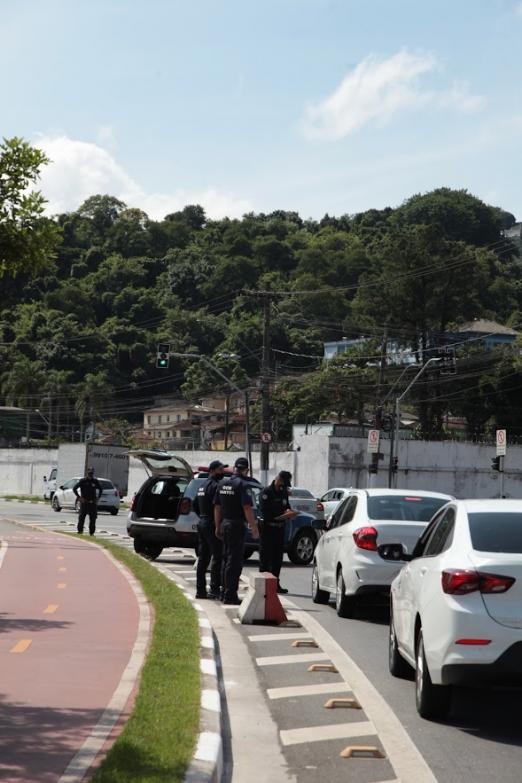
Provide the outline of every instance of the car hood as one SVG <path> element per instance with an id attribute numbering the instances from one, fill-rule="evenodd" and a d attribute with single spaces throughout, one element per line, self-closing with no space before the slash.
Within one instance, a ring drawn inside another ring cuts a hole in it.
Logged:
<path id="1" fill-rule="evenodd" d="M 144 465 L 148 473 L 153 476 L 168 475 L 175 475 L 180 478 L 185 478 L 188 482 L 193 478 L 194 474 L 192 468 L 183 458 L 168 452 L 149 449 L 134 449 L 127 452 L 129 456 L 139 459 Z"/>

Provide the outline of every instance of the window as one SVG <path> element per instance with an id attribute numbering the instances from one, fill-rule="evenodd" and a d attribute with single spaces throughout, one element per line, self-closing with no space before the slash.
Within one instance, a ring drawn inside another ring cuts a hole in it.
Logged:
<path id="1" fill-rule="evenodd" d="M 305 489 L 300 489 L 292 488 L 289 492 L 289 493 L 292 497 L 301 498 L 314 498 L 313 494 L 309 491 Z"/>
<path id="2" fill-rule="evenodd" d="M 335 494 L 333 491 L 329 491 L 326 493 L 320 498 L 321 502 L 327 502 L 333 499 Z"/>
<path id="3" fill-rule="evenodd" d="M 522 514 L 514 512 L 482 512 L 478 513 L 469 513 L 468 516 L 472 545 L 475 551 L 511 553 L 515 554 L 522 554 Z"/>
<path id="4" fill-rule="evenodd" d="M 98 479 L 99 482 L 102 488 L 102 490 L 114 490 L 115 487 L 111 481 L 106 479 Z"/>
<path id="5" fill-rule="evenodd" d="M 436 527 L 425 549 L 424 556 L 436 556 L 445 550 L 452 540 L 455 520 L 455 509 L 451 506 L 443 515 L 440 521 Z"/>
<path id="6" fill-rule="evenodd" d="M 339 522 L 339 527 L 348 523 L 353 519 L 357 505 L 358 498 L 354 495 L 348 497 L 347 503 L 344 506 L 342 515 Z"/>
<path id="7" fill-rule="evenodd" d="M 161 424 L 162 422 L 162 415 L 159 415 L 158 418 L 158 424 Z"/>
<path id="8" fill-rule="evenodd" d="M 441 519 L 443 511 L 435 516 L 433 520 L 427 526 L 418 540 L 412 552 L 412 559 L 424 556 L 424 552 L 428 542 L 436 526 Z"/>
<path id="9" fill-rule="evenodd" d="M 77 478 L 75 478 L 69 480 L 62 485 L 63 489 L 70 489 L 81 479 Z"/>
<path id="10" fill-rule="evenodd" d="M 176 422 L 177 422 L 181 421 L 181 417 L 182 418 L 180 414 L 177 414 L 176 417 Z"/>
<path id="11" fill-rule="evenodd" d="M 167 415 L 166 418 L 166 422 L 170 422 L 170 415 Z"/>
<path id="12" fill-rule="evenodd" d="M 347 501 L 339 504 L 334 512 L 330 518 L 329 524 L 328 526 L 328 530 L 331 530 L 339 525 L 339 522 Z"/>
<path id="13" fill-rule="evenodd" d="M 57 468 L 53 468 L 50 473 L 49 477 L 49 481 L 56 480 L 57 474 Z"/>
<path id="14" fill-rule="evenodd" d="M 153 418 L 149 415 L 147 415 L 147 424 L 150 424 L 151 422 L 151 418 Z"/>
<path id="15" fill-rule="evenodd" d="M 368 517 L 373 520 L 394 520 L 418 522 L 428 522 L 440 507 L 446 504 L 448 500 L 444 498 L 425 496 L 412 495 L 373 495 L 368 497 Z"/>

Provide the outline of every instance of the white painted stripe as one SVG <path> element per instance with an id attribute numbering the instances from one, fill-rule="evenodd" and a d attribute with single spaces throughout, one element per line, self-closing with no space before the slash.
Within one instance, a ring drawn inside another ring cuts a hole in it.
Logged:
<path id="1" fill-rule="evenodd" d="M 8 546 L 8 545 L 7 541 L 3 540 L 2 541 L 0 547 L 0 567 L 2 566 L 4 558 L 7 552 Z"/>
<path id="2" fill-rule="evenodd" d="M 280 736 L 282 744 L 286 746 L 305 743 L 338 739 L 346 739 L 372 735 L 376 733 L 374 725 L 369 721 L 359 722 L 307 727 L 299 729 L 285 730 L 280 730 Z"/>
<path id="3" fill-rule="evenodd" d="M 215 712 L 221 712 L 220 697 L 218 690 L 203 689 L 201 692 L 201 704 L 202 708 Z"/>
<path id="4" fill-rule="evenodd" d="M 214 639 L 210 636 L 201 636 L 201 646 L 207 649 L 214 649 Z"/>
<path id="5" fill-rule="evenodd" d="M 344 682 L 336 683 L 322 683 L 299 686 L 290 686 L 268 689 L 267 694 L 269 699 L 291 698 L 293 697 L 337 693 L 342 693 L 351 691 L 350 686 Z"/>
<path id="6" fill-rule="evenodd" d="M 307 653 L 305 654 L 286 655 L 278 656 L 274 656 L 257 658 L 256 662 L 258 666 L 265 666 L 296 663 L 322 661 L 330 660 L 330 657 L 325 653 Z"/>
<path id="7" fill-rule="evenodd" d="M 199 624 L 200 628 L 210 629 L 212 627 L 210 622 L 208 619 L 204 618 L 199 618 Z"/>
<path id="8" fill-rule="evenodd" d="M 197 581 L 197 577 L 183 577 L 184 580 L 190 582 L 195 582 Z"/>
<path id="9" fill-rule="evenodd" d="M 220 734 L 213 732 L 202 732 L 199 736 L 196 750 L 194 756 L 195 760 L 203 761 L 214 762 L 218 759 L 221 752 L 221 738 Z"/>
<path id="10" fill-rule="evenodd" d="M 272 641 L 300 639 L 308 639 L 312 638 L 311 634 L 305 633 L 297 633 L 293 632 L 289 633 L 282 632 L 278 633 L 261 634 L 248 636 L 248 640 L 256 642 L 261 641 Z"/>
<path id="11" fill-rule="evenodd" d="M 137 579 L 105 549 L 99 550 L 114 564 L 127 580 L 136 598 L 139 608 L 139 616 L 137 636 L 127 665 L 122 675 L 119 683 L 109 703 L 98 722 L 69 764 L 60 778 L 58 783 L 80 783 L 84 778 L 96 757 L 106 743 L 130 696 L 137 680 L 146 655 L 150 633 L 150 608 L 144 593 Z"/>
<path id="12" fill-rule="evenodd" d="M 167 566 L 164 567 L 170 572 L 176 574 L 194 573 L 192 568 L 189 569 L 185 568 L 182 569 L 168 566 Z"/>
<path id="13" fill-rule="evenodd" d="M 200 661 L 200 668 L 202 673 L 217 677 L 217 670 L 215 661 L 212 659 L 208 659 L 202 658 Z"/>

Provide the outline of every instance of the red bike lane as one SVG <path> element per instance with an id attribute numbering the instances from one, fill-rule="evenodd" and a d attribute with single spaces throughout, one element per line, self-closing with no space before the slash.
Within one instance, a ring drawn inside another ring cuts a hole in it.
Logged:
<path id="1" fill-rule="evenodd" d="M 60 780 L 68 766 L 90 737 L 116 692 L 133 653 L 140 622 L 140 609 L 136 595 L 124 575 L 99 547 L 93 546 L 81 536 L 74 538 L 2 524 L 0 538 L 3 543 L 0 552 L 0 782 L 5 783 L 53 783 Z M 64 780 L 82 779 L 69 775 Z M 130 707 L 127 702 L 123 718 Z"/>

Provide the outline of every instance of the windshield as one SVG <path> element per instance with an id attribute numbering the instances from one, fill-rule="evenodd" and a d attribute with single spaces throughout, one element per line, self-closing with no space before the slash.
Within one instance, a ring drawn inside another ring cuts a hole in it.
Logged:
<path id="1" fill-rule="evenodd" d="M 112 482 L 108 480 L 104 479 L 98 479 L 99 482 L 103 490 L 108 489 L 114 489 L 114 486 Z"/>
<path id="2" fill-rule="evenodd" d="M 478 551 L 522 554 L 522 514 L 510 512 L 481 512 L 468 514 L 469 524 L 473 549 Z"/>
<path id="3" fill-rule="evenodd" d="M 448 499 L 444 498 L 425 496 L 417 496 L 413 494 L 404 496 L 396 495 L 372 496 L 368 498 L 368 517 L 373 520 L 396 520 L 410 522 L 428 522 L 439 508 L 447 503 Z"/>

